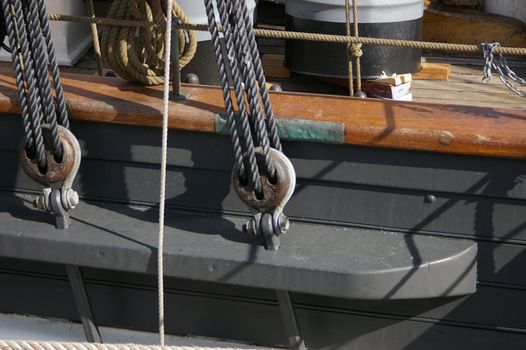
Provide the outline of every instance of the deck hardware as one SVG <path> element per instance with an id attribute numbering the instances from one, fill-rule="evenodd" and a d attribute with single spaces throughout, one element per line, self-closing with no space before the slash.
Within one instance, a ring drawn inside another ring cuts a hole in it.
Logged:
<path id="1" fill-rule="evenodd" d="M 72 188 L 73 182 L 79 170 L 81 159 L 81 151 L 78 141 L 71 131 L 59 125 L 61 138 L 65 140 L 64 144 L 68 143 L 71 147 L 71 164 L 69 173 L 65 174 L 60 188 L 51 188 L 52 182 L 44 183 L 47 186 L 43 189 L 43 193 L 34 200 L 34 206 L 42 210 L 55 214 L 55 226 L 60 229 L 67 229 L 71 222 L 69 214 L 70 210 L 74 209 L 79 202 L 79 197 L 77 192 Z"/>
<path id="2" fill-rule="evenodd" d="M 173 57 L 171 64 L 172 79 L 173 89 L 170 95 L 171 101 L 182 101 L 186 100 L 186 96 L 181 92 L 181 75 L 180 52 L 180 45 L 178 37 L 178 30 L 175 22 L 172 26 L 172 38 L 174 38 L 171 43 L 171 57 Z M 177 22 L 177 17 L 172 20 Z"/>
<path id="3" fill-rule="evenodd" d="M 354 95 L 355 97 L 362 98 L 367 98 L 367 94 L 365 92 L 361 91 L 357 91 Z"/>
<path id="4" fill-rule="evenodd" d="M 197 74 L 193 73 L 189 73 L 185 75 L 184 82 L 188 84 L 194 85 L 198 85 L 200 84 L 199 77 Z"/>
<path id="5" fill-rule="evenodd" d="M 425 202 L 429 203 L 433 203 L 436 202 L 437 199 L 435 195 L 429 194 L 425 196 Z"/>
<path id="6" fill-rule="evenodd" d="M 275 83 L 271 85 L 269 89 L 270 91 L 279 92 L 283 92 L 283 90 L 282 85 L 278 83 Z"/>
<path id="7" fill-rule="evenodd" d="M 279 236 L 288 229 L 288 219 L 283 213 L 283 209 L 293 193 L 295 185 L 295 172 L 291 162 L 282 152 L 282 147 L 266 81 L 252 25 L 245 1 L 205 0 L 206 11 L 220 78 L 227 115 L 228 130 L 231 136 L 235 159 L 234 169 L 232 173 L 232 183 L 238 195 L 254 212 L 254 216 L 245 226 L 245 230 L 255 236 L 264 237 L 266 250 L 277 250 L 279 246 Z"/>
<path id="8" fill-rule="evenodd" d="M 44 185 L 43 193 L 33 201 L 37 208 L 56 214 L 56 228 L 68 228 L 70 221 L 68 212 L 78 204 L 78 194 L 71 188 L 80 165 L 81 155 L 80 147 L 76 138 L 69 130 L 69 118 L 52 39 L 48 16 L 44 1 L 1 0 L 1 4 L 13 65 L 24 131 L 23 147 L 19 157 L 22 168 L 34 180 Z M 54 187 L 61 182 L 61 188 Z"/>
<path id="9" fill-rule="evenodd" d="M 283 209 L 290 199 L 294 191 L 296 182 L 296 176 L 294 168 L 289 159 L 281 152 L 271 148 L 271 155 L 274 161 L 276 172 L 276 184 L 272 184 L 269 180 L 266 175 L 262 175 L 263 189 L 263 198 L 260 200 L 254 190 L 250 191 L 245 187 L 241 186 L 238 176 L 238 169 L 234 168 L 232 179 L 234 188 L 240 197 L 254 212 L 253 218 L 248 221 L 243 227 L 244 231 L 256 237 L 263 237 L 266 249 L 271 250 L 278 250 L 280 243 L 279 236 L 289 230 L 290 225 L 288 217 L 283 213 Z M 259 148 L 257 154 L 261 154 Z"/>

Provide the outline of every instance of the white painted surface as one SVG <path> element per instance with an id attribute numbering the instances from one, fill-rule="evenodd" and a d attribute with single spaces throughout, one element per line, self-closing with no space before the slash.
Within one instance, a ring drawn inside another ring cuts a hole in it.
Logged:
<path id="1" fill-rule="evenodd" d="M 178 0 L 178 3 L 184 11 L 192 23 L 197 24 L 208 24 L 206 9 L 203 0 Z M 256 0 L 246 0 L 247 8 L 251 18 L 252 22 L 254 22 L 254 16 L 256 5 Z M 198 42 L 211 40 L 211 36 L 209 32 L 197 31 L 196 34 Z M 217 12 L 215 16 L 219 16 Z"/>
<path id="2" fill-rule="evenodd" d="M 47 319 L 31 316 L 27 316 L 4 314 L 0 314 L 0 339 L 21 340 L 53 341 L 76 342 L 85 342 L 84 332 L 81 324 L 74 323 L 61 320 L 51 319 Z M 105 327 L 100 327 L 101 337 L 105 343 L 131 343 L 138 344 L 153 345 L 158 343 L 158 335 L 154 333 L 150 333 Z M 214 347 L 218 349 L 225 348 L 254 349 L 269 349 L 241 344 L 201 338 L 187 337 L 181 337 L 166 335 L 166 345 L 186 346 Z"/>
<path id="3" fill-rule="evenodd" d="M 357 2 L 359 23 L 388 23 L 413 20 L 423 17 L 424 0 L 362 0 Z M 287 14 L 297 18 L 337 23 L 345 23 L 346 19 L 345 12 L 345 0 L 285 0 Z"/>
<path id="4" fill-rule="evenodd" d="M 522 22 L 526 23 L 526 0 L 485 0 L 485 11 L 491 13 L 512 17 L 522 21 Z"/>
<path id="5" fill-rule="evenodd" d="M 74 65 L 79 58 L 83 55 L 90 46 L 92 42 L 90 29 L 88 25 L 75 23 L 51 21 L 50 26 L 57 59 L 59 65 L 65 65 L 70 66 Z M 84 16 L 86 13 L 84 1 L 58 0 L 46 0 L 48 13 L 55 13 Z M 0 60 L 5 61 L 11 61 L 10 54 L 2 50 L 0 53 Z"/>

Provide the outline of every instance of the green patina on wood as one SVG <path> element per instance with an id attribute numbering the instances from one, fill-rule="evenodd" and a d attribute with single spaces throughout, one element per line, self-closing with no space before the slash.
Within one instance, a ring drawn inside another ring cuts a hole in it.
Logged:
<path id="1" fill-rule="evenodd" d="M 336 144 L 344 144 L 345 142 L 344 133 L 345 127 L 343 123 L 328 122 L 294 119 L 276 119 L 279 136 L 284 140 Z M 222 115 L 217 115 L 215 123 L 215 129 L 218 134 L 229 135 L 229 128 L 228 128 L 226 116 Z"/>

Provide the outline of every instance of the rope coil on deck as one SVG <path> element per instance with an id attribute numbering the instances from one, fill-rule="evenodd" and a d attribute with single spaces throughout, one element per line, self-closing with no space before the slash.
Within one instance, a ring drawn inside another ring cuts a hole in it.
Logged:
<path id="1" fill-rule="evenodd" d="M 115 0 L 108 15 L 110 20 L 114 20 L 121 25 L 123 20 L 130 20 L 134 22 L 158 23 L 156 27 L 134 26 L 109 26 L 104 29 L 102 36 L 102 53 L 113 70 L 119 75 L 128 80 L 136 81 L 149 85 L 162 84 L 164 80 L 165 32 L 167 18 L 160 0 L 139 0 L 135 1 L 121 0 Z M 176 34 L 179 45 L 179 63 L 182 68 L 189 63 L 195 54 L 197 47 L 197 40 L 194 30 L 179 29 Z M 177 2 L 173 1 L 171 14 L 182 23 L 188 23 L 191 21 Z"/>
<path id="2" fill-rule="evenodd" d="M 111 344 L 89 343 L 54 342 L 35 341 L 13 340 L 0 340 L 0 350 L 220 350 L 246 350 L 249 348 L 225 347 L 221 346 L 220 348 L 216 347 L 184 346 L 166 346 L 150 345 L 128 344 Z M 254 349 L 258 349 L 255 346 Z"/>

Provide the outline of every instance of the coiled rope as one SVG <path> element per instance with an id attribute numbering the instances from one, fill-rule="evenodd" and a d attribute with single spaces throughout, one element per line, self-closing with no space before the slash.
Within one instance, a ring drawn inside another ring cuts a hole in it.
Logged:
<path id="1" fill-rule="evenodd" d="M 164 78 L 165 37 L 166 17 L 163 7 L 164 1 L 158 0 L 114 0 L 108 16 L 109 23 L 118 23 L 123 25 L 124 21 L 155 23 L 155 26 L 134 26 L 111 25 L 105 28 L 102 34 L 101 48 L 104 58 L 115 72 L 123 78 L 149 85 L 163 84 Z M 180 61 L 180 66 L 183 67 L 190 62 L 196 52 L 197 44 L 196 36 L 194 30 L 180 29 L 178 33 Z M 190 20 L 176 1 L 172 1 L 172 14 L 183 24 L 188 24 Z M 83 17 L 94 20 L 94 17 Z M 83 23 L 98 23 L 94 21 Z"/>

